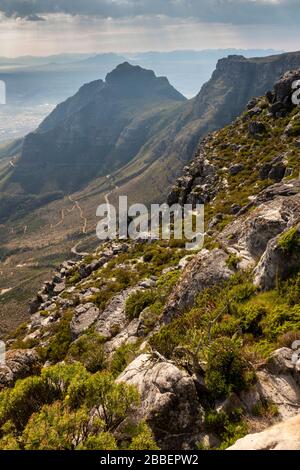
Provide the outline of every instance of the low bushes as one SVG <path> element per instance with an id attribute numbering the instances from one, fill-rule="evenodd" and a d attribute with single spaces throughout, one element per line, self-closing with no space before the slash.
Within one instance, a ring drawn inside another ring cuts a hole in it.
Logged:
<path id="1" fill-rule="evenodd" d="M 139 291 L 133 294 L 127 299 L 126 303 L 125 312 L 127 317 L 131 320 L 138 318 L 142 311 L 147 307 L 155 302 L 155 295 L 154 291 L 150 290 L 146 290 L 144 291 Z"/>

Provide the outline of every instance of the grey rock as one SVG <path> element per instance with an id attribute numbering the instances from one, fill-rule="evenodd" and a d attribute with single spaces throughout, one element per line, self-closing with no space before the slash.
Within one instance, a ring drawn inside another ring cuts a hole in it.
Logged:
<path id="1" fill-rule="evenodd" d="M 248 115 L 251 117 L 259 115 L 262 113 L 262 109 L 258 106 L 255 106 L 255 107 L 248 111 Z"/>
<path id="2" fill-rule="evenodd" d="M 286 171 L 286 167 L 283 163 L 279 163 L 277 164 L 272 166 L 272 167 L 269 173 L 268 177 L 272 180 L 279 182 L 284 178 Z"/>
<path id="3" fill-rule="evenodd" d="M 104 346 L 104 350 L 108 358 L 112 357 L 116 350 L 125 344 L 132 344 L 138 341 L 138 331 L 140 323 L 140 319 L 135 319 L 130 322 L 128 326 L 127 326 L 116 336 L 111 340 L 106 342 Z"/>
<path id="4" fill-rule="evenodd" d="M 287 253 L 280 245 L 279 242 L 280 236 L 279 236 L 269 242 L 266 250 L 254 271 L 254 284 L 262 290 L 269 290 L 275 287 L 277 280 L 279 279 L 283 280 L 287 278 L 292 269 L 297 268 L 300 263 L 300 247 L 299 245 L 293 249 L 291 253 Z M 300 226 L 299 224 L 298 229 L 299 237 L 300 235 Z"/>
<path id="5" fill-rule="evenodd" d="M 141 396 L 141 404 L 135 413 L 138 418 L 146 420 L 153 432 L 161 449 L 175 450 L 190 448 L 194 448 L 199 439 L 203 426 L 203 410 L 199 402 L 197 392 L 193 380 L 189 375 L 172 364 L 167 362 L 160 362 L 152 357 L 148 354 L 143 354 L 133 361 L 118 378 L 116 382 L 124 382 L 128 384 L 136 386 Z"/>
<path id="6" fill-rule="evenodd" d="M 245 437 L 239 440 L 232 446 L 228 448 L 228 450 L 235 451 L 252 450 L 263 450 L 268 451 L 272 450 L 283 451 L 293 451 L 300 450 L 300 414 L 288 420 L 273 426 L 262 432 L 248 435 Z"/>
<path id="7" fill-rule="evenodd" d="M 266 131 L 266 127 L 264 123 L 256 121 L 252 121 L 249 125 L 249 133 L 254 137 L 265 133 Z"/>
<path id="8" fill-rule="evenodd" d="M 77 338 L 86 332 L 96 321 L 100 313 L 98 308 L 92 303 L 88 303 L 83 305 L 76 307 L 74 315 L 71 321 L 70 326 L 71 334 L 73 339 Z"/>
<path id="9" fill-rule="evenodd" d="M 268 178 L 269 176 L 269 174 L 272 168 L 272 165 L 270 163 L 266 163 L 261 167 L 259 171 L 259 175 L 260 179 L 264 180 Z"/>
<path id="10" fill-rule="evenodd" d="M 126 316 L 125 311 L 126 301 L 133 293 L 137 292 L 143 288 L 139 287 L 135 287 L 127 289 L 113 297 L 111 301 L 109 301 L 107 307 L 100 314 L 97 321 L 96 327 L 96 331 L 104 337 L 109 340 L 116 336 L 127 326 L 129 322 Z"/>
<path id="11" fill-rule="evenodd" d="M 6 360 L 5 365 L 0 365 L 0 390 L 7 387 L 12 387 L 18 379 L 22 379 L 26 377 L 31 375 L 35 375 L 39 373 L 41 366 L 40 362 L 39 357 L 36 351 L 32 349 L 26 350 L 11 350 L 6 353 Z"/>
<path id="12" fill-rule="evenodd" d="M 217 213 L 215 217 L 214 216 L 209 225 L 210 230 L 211 229 L 215 227 L 215 226 L 219 224 L 219 222 L 223 220 L 224 216 L 225 215 L 221 213 Z"/>
<path id="13" fill-rule="evenodd" d="M 39 309 L 41 305 L 41 299 L 36 298 L 31 301 L 29 305 L 29 314 L 32 315 L 36 313 Z"/>
<path id="14" fill-rule="evenodd" d="M 198 254 L 197 254 L 187 267 L 181 279 L 171 295 L 164 310 L 163 319 L 165 323 L 169 323 L 175 316 L 179 315 L 187 308 L 193 305 L 197 295 L 205 289 L 220 283 L 230 278 L 234 273 L 226 264 L 228 256 L 223 250 L 217 249 L 211 250 L 213 251 L 203 250 Z"/>
<path id="15" fill-rule="evenodd" d="M 230 209 L 231 214 L 234 215 L 238 214 L 240 211 L 241 210 L 241 206 L 238 204 L 233 204 Z"/>
<path id="16" fill-rule="evenodd" d="M 156 282 L 152 279 L 146 279 L 142 281 L 139 284 L 139 286 L 146 289 L 150 289 L 155 287 L 156 286 Z"/>
<path id="17" fill-rule="evenodd" d="M 62 282 L 55 284 L 53 291 L 54 294 L 57 295 L 61 294 L 65 289 L 66 288 L 66 284 L 65 281 L 62 281 Z"/>
<path id="18" fill-rule="evenodd" d="M 236 165 L 232 165 L 229 169 L 230 174 L 234 176 L 235 175 L 236 175 L 242 171 L 243 171 L 245 167 L 244 166 L 243 164 L 234 164 Z"/>

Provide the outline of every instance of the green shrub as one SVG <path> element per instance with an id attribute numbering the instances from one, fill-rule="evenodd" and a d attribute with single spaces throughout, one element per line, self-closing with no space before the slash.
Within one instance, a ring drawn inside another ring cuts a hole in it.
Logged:
<path id="1" fill-rule="evenodd" d="M 79 272 L 77 269 L 72 276 L 69 277 L 67 281 L 67 284 L 70 286 L 74 285 L 81 281 L 81 277 Z"/>
<path id="2" fill-rule="evenodd" d="M 208 388 L 214 398 L 219 398 L 227 396 L 232 392 L 239 391 L 246 388 L 249 384 L 249 379 L 246 374 L 248 370 L 248 366 L 245 360 L 242 356 L 239 345 L 229 338 L 224 337 L 216 340 L 210 347 L 208 354 L 208 359 L 205 374 L 205 381 Z"/>
<path id="3" fill-rule="evenodd" d="M 74 342 L 70 346 L 66 360 L 75 360 L 81 362 L 86 368 L 90 372 L 94 373 L 100 370 L 103 370 L 105 366 L 105 356 L 103 346 L 105 342 L 105 338 L 100 335 L 96 333 L 91 333 L 84 335 Z"/>
<path id="4" fill-rule="evenodd" d="M 11 421 L 17 431 L 22 431 L 26 425 L 31 415 L 39 410 L 44 404 L 53 402 L 59 396 L 57 389 L 42 378 L 40 377 L 27 377 L 29 378 L 17 381 L 13 389 L 6 390 L 0 394 L 0 424 L 3 425 L 6 421 Z"/>
<path id="5" fill-rule="evenodd" d="M 135 344 L 124 344 L 116 350 L 109 365 L 109 369 L 114 376 L 118 376 L 127 366 L 131 362 L 137 357 L 138 353 L 137 354 L 138 346 Z"/>
<path id="6" fill-rule="evenodd" d="M 297 227 L 294 227 L 289 230 L 281 235 L 278 241 L 278 244 L 284 252 L 291 253 L 296 249 L 300 247 L 300 237 L 299 232 Z"/>
<path id="7" fill-rule="evenodd" d="M 40 352 L 42 357 L 45 361 L 47 360 L 53 363 L 56 363 L 63 360 L 67 353 L 72 340 L 70 326 L 70 322 L 73 316 L 73 311 L 68 310 L 64 315 L 59 323 L 56 328 L 56 333 L 51 339 L 50 344 L 44 348 Z"/>
<path id="8" fill-rule="evenodd" d="M 135 451 L 138 450 L 160 450 L 155 441 L 153 435 L 152 431 L 146 423 L 140 423 L 140 424 L 137 428 L 138 431 L 135 436 L 133 436 L 131 444 L 129 446 L 129 450 Z"/>
<path id="9" fill-rule="evenodd" d="M 287 305 L 277 305 L 262 322 L 263 331 L 265 336 L 270 340 L 275 340 L 278 336 L 288 332 L 296 332 L 300 330 L 300 305 L 295 305 L 294 307 L 290 307 Z"/>
<path id="10" fill-rule="evenodd" d="M 241 303 L 245 301 L 250 299 L 254 294 L 256 290 L 255 286 L 251 283 L 250 282 L 246 282 L 241 279 L 241 282 L 237 285 L 233 286 L 229 291 L 228 296 L 230 300 L 239 303 Z"/>
<path id="11" fill-rule="evenodd" d="M 293 306 L 300 303 L 300 273 L 296 274 L 298 275 L 292 277 L 280 285 L 278 294 L 285 299 L 287 303 L 291 306 Z"/>
<path id="12" fill-rule="evenodd" d="M 139 291 L 133 294 L 127 299 L 125 309 L 126 316 L 131 320 L 138 318 L 141 313 L 145 308 L 154 303 L 156 299 L 155 294 L 153 290 L 147 290 L 143 291 Z"/>
<path id="13" fill-rule="evenodd" d="M 165 357 L 169 359 L 172 357 L 173 352 L 175 348 L 181 344 L 184 340 L 184 330 L 180 328 L 181 322 L 175 320 L 172 324 L 162 327 L 159 332 L 150 337 L 149 342 L 153 349 L 157 351 Z"/>
<path id="14" fill-rule="evenodd" d="M 231 253 L 233 254 L 230 254 L 226 262 L 227 266 L 232 270 L 236 270 L 238 267 L 238 265 L 241 260 L 241 258 L 237 256 L 238 255 Z"/>
<path id="15" fill-rule="evenodd" d="M 207 431 L 214 433 L 222 440 L 218 449 L 222 450 L 227 448 L 233 444 L 239 439 L 245 436 L 249 432 L 247 424 L 242 418 L 242 410 L 237 409 L 229 415 L 224 412 L 225 411 L 218 412 L 214 410 L 210 410 L 206 412 L 205 419 L 205 426 Z"/>
<path id="16" fill-rule="evenodd" d="M 243 332 L 252 334 L 257 337 L 263 335 L 263 329 L 261 325 L 262 320 L 266 317 L 267 313 L 266 309 L 263 305 L 255 304 L 251 304 L 244 306 L 240 307 L 238 314 L 239 315 L 240 323 Z"/>
<path id="17" fill-rule="evenodd" d="M 257 417 L 270 419 L 271 418 L 277 417 L 279 414 L 278 408 L 275 404 L 267 402 L 268 401 L 261 401 L 254 405 L 254 406 L 252 410 L 252 414 Z"/>

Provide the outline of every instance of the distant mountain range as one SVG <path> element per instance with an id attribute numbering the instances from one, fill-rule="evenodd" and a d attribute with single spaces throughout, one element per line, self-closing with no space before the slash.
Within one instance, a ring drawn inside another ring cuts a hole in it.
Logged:
<path id="1" fill-rule="evenodd" d="M 192 157 L 200 139 L 208 133 L 228 124 L 239 114 L 251 97 L 263 95 L 285 71 L 300 67 L 300 53 L 296 52 L 262 58 L 248 59 L 235 54 L 219 61 L 211 79 L 194 99 L 188 100 L 171 86 L 166 78 L 157 78 L 153 72 L 125 62 L 107 75 L 105 82 L 99 80 L 83 86 L 76 95 L 58 106 L 36 131 L 26 137 L 18 162 L 0 173 L 0 190 L 2 198 L 0 205 L 0 218 L 4 219 L 21 204 L 22 210 L 27 210 L 76 191 L 82 190 L 94 179 L 113 173 L 124 194 L 134 194 L 138 200 L 147 203 L 155 201 L 167 191 L 181 169 Z"/>
<path id="2" fill-rule="evenodd" d="M 0 57 L 0 79 L 7 82 L 9 104 L 27 105 L 42 104 L 46 102 L 56 104 L 75 93 L 82 84 L 98 79 L 104 79 L 107 73 L 119 64 L 127 60 L 134 65 L 140 65 L 145 68 L 154 70 L 157 75 L 167 76 L 171 83 L 183 94 L 189 98 L 196 95 L 200 88 L 210 77 L 219 59 L 231 54 L 241 54 L 247 57 L 265 56 L 278 53 L 280 51 L 252 49 L 248 50 L 221 49 L 217 50 L 191 51 L 156 52 L 117 54 L 112 53 L 104 54 L 64 54 L 41 57 L 28 56 L 13 58 Z"/>
<path id="3" fill-rule="evenodd" d="M 13 58 L 0 57 L 0 80 L 4 80 L 7 85 L 7 105 L 0 108 L 0 142 L 22 137 L 35 129 L 57 104 L 74 95 L 83 84 L 105 78 L 106 74 L 118 65 L 126 61 L 144 68 L 153 70 L 159 76 L 167 76 L 173 86 L 188 98 L 195 96 L 203 84 L 208 81 L 219 59 L 230 54 L 242 54 L 247 57 L 264 56 L 277 53 L 276 51 L 268 50 L 247 50 L 221 49 L 219 50 L 193 51 L 154 52 L 117 54 L 113 53 L 99 54 L 64 54 L 41 57 L 35 57 L 29 56 Z"/>

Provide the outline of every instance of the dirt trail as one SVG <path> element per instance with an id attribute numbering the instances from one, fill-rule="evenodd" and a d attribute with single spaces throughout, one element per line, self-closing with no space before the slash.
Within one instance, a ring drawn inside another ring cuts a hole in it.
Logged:
<path id="1" fill-rule="evenodd" d="M 71 249 L 71 253 L 77 256 L 84 257 L 89 255 L 91 253 L 85 252 L 79 252 L 78 249 L 79 245 L 83 242 L 81 241 L 77 242 Z"/>
<path id="2" fill-rule="evenodd" d="M 65 220 L 66 214 L 72 213 L 76 208 L 79 212 L 79 216 L 82 221 L 83 221 L 83 225 L 81 229 L 82 233 L 85 234 L 87 233 L 87 223 L 88 223 L 87 219 L 84 215 L 83 209 L 81 207 L 78 202 L 79 201 L 74 201 L 71 196 L 68 196 L 68 197 L 70 201 L 73 205 L 71 209 L 65 208 L 67 209 L 63 208 L 61 210 L 61 218 L 58 223 L 54 224 L 56 225 L 51 224 L 50 228 L 55 228 L 63 224 L 64 220 Z"/>

